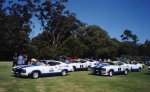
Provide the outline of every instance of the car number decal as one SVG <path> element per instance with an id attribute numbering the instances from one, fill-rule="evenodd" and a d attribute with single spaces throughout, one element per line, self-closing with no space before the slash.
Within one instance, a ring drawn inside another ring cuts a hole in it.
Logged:
<path id="1" fill-rule="evenodd" d="M 54 69 L 52 68 L 48 71 L 50 72 L 54 72 Z"/>
<path id="2" fill-rule="evenodd" d="M 118 68 L 118 71 L 121 71 L 121 68 Z"/>

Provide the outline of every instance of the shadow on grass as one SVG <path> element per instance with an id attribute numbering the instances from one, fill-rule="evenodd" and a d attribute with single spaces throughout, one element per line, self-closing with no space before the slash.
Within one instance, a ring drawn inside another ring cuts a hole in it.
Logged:
<path id="1" fill-rule="evenodd" d="M 99 74 L 95 74 L 89 73 L 89 75 L 96 76 L 107 77 L 120 76 L 125 74 L 114 74 L 113 76 L 103 75 Z M 126 76 L 129 74 L 125 75 Z"/>
<path id="2" fill-rule="evenodd" d="M 150 73 L 143 73 L 146 75 L 150 75 Z"/>
<path id="3" fill-rule="evenodd" d="M 64 76 L 63 76 L 59 74 L 54 74 L 50 75 L 43 75 L 37 78 L 44 78 L 51 77 L 62 76 L 63 77 L 71 75 L 69 74 L 68 74 Z M 30 76 L 11 76 L 15 78 L 28 79 L 34 79 Z"/>
<path id="4" fill-rule="evenodd" d="M 95 74 L 89 73 L 89 75 L 94 76 L 106 77 L 110 77 L 108 76 L 99 74 Z"/>

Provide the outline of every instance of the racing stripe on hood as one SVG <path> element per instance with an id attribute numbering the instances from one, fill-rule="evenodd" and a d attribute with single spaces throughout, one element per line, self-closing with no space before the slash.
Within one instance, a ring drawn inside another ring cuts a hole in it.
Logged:
<path id="1" fill-rule="evenodd" d="M 20 66 L 16 67 L 18 68 L 24 68 L 36 66 L 37 65 L 22 65 Z"/>

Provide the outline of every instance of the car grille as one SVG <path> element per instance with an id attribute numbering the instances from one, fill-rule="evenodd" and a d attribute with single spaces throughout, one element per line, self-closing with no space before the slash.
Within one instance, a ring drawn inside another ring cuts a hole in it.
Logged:
<path id="1" fill-rule="evenodd" d="M 14 72 L 22 72 L 22 69 L 13 69 Z"/>
<path id="2" fill-rule="evenodd" d="M 95 71 L 101 71 L 103 69 L 101 68 L 95 68 Z"/>

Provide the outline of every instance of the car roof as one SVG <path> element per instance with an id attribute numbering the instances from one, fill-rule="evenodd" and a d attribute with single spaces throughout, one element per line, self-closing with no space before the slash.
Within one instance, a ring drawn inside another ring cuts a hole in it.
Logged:
<path id="1" fill-rule="evenodd" d="M 53 60 L 45 60 L 48 62 L 56 62 L 63 63 L 61 61 Z"/>
<path id="2" fill-rule="evenodd" d="M 44 63 L 53 62 L 57 62 L 62 63 L 62 62 L 54 60 L 37 60 L 40 62 L 46 62 Z"/>

